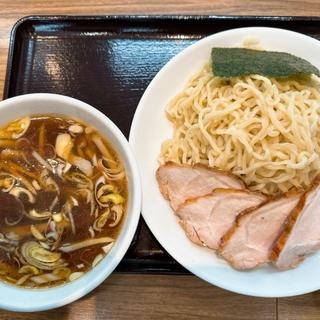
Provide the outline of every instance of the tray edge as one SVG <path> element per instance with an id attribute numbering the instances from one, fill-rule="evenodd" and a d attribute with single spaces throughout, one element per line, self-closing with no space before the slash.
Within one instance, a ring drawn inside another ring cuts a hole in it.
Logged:
<path id="1" fill-rule="evenodd" d="M 154 21 L 167 19 L 174 20 L 228 20 L 247 20 L 252 21 L 256 20 L 269 21 L 320 21 L 320 16 L 268 16 L 246 15 L 187 15 L 183 14 L 163 15 L 155 14 L 157 15 L 148 15 L 138 14 L 136 15 L 118 14 L 116 15 L 43 15 L 31 15 L 25 16 L 16 21 L 10 32 L 9 45 L 6 68 L 4 86 L 2 98 L 3 100 L 8 98 L 9 93 L 15 48 L 15 41 L 18 31 L 26 22 L 46 20 L 49 21 L 58 21 L 60 20 L 65 21 L 70 20 L 74 21 L 81 20 L 116 20 L 120 19 L 127 20 L 136 20 L 141 21 L 156 20 Z"/>

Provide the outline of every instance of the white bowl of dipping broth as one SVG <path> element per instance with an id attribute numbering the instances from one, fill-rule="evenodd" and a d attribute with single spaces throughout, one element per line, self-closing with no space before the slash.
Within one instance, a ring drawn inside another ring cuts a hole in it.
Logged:
<path id="1" fill-rule="evenodd" d="M 127 211 L 119 234 L 110 252 L 92 269 L 79 278 L 71 282 L 54 287 L 48 288 L 36 288 L 28 289 L 8 284 L 0 280 L 0 308 L 15 311 L 29 311 L 27 312 L 46 310 L 59 307 L 72 302 L 82 297 L 91 291 L 104 281 L 112 272 L 119 263 L 125 254 L 133 238 L 139 220 L 141 203 L 141 192 L 140 179 L 137 164 L 131 149 L 126 139 L 122 133 L 112 121 L 102 113 L 93 107 L 76 99 L 60 95 L 43 93 L 23 95 L 8 99 L 0 102 L 0 127 L 5 125 L 14 120 L 25 116 L 40 115 L 56 115 L 81 120 L 86 124 L 96 128 L 99 133 L 109 141 L 118 154 L 125 168 L 128 184 L 128 196 Z"/>

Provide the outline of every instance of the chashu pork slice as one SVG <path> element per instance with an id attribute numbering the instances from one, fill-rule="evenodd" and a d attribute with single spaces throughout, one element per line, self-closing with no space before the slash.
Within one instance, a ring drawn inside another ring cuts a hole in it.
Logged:
<path id="1" fill-rule="evenodd" d="M 180 223 L 189 239 L 195 243 L 200 245 L 204 245 L 212 249 L 218 249 L 223 235 L 232 227 L 235 222 L 236 218 L 241 212 L 250 208 L 257 207 L 262 203 L 266 201 L 267 197 L 259 193 L 250 192 L 246 190 L 224 189 L 216 189 L 211 194 L 186 201 L 185 203 L 180 206 L 176 213 L 180 219 Z"/>
<path id="2" fill-rule="evenodd" d="M 270 256 L 275 242 L 283 230 L 285 221 L 297 204 L 300 198 L 301 194 L 288 194 L 278 198 L 274 199 L 262 205 L 256 209 L 250 210 L 239 215 L 234 226 L 227 233 L 223 238 L 219 250 L 219 254 L 235 268 L 240 270 L 251 269 L 270 262 Z"/>
<path id="3" fill-rule="evenodd" d="M 296 208 L 293 210 L 281 235 L 274 246 L 272 254 L 272 259 L 277 268 L 284 270 L 296 267 L 299 263 L 303 261 L 306 256 L 316 252 L 320 249 L 320 177 L 318 177 L 311 188 L 302 196 L 300 201 Z"/>
<path id="4" fill-rule="evenodd" d="M 199 197 L 211 193 L 214 189 L 221 188 L 245 189 L 245 185 L 242 180 L 231 174 L 223 171 L 207 167 L 199 164 L 193 166 L 185 165 L 181 165 L 171 162 L 169 162 L 159 167 L 156 174 L 160 190 L 164 197 L 169 200 L 171 205 L 174 210 L 177 210 L 180 205 L 189 199 Z"/>

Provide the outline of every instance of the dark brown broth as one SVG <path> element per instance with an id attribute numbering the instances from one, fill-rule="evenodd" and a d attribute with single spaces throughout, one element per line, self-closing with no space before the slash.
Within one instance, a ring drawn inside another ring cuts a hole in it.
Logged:
<path id="1" fill-rule="evenodd" d="M 76 234 L 72 234 L 69 222 L 62 235 L 60 246 L 66 243 L 72 243 L 91 238 L 89 230 L 96 218 L 94 214 L 90 214 L 90 205 L 77 192 L 79 188 L 76 183 L 59 177 L 57 173 L 49 173 L 50 177 L 52 177 L 59 187 L 60 191 L 59 196 L 55 191 L 39 190 L 35 196 L 35 203 L 31 203 L 23 196 L 18 199 L 7 192 L 0 191 L 0 235 L 6 235 L 9 231 L 18 234 L 23 234 L 23 239 L 19 241 L 16 247 L 20 248 L 23 242 L 31 240 L 36 240 L 30 231 L 30 225 L 41 225 L 44 236 L 48 231 L 48 227 L 42 228 L 48 220 L 36 221 L 24 215 L 20 222 L 12 227 L 7 224 L 5 218 L 14 221 L 22 215 L 21 202 L 26 213 L 35 208 L 38 212 L 49 211 L 54 214 L 61 213 L 67 200 L 73 197 L 80 203 L 71 210 L 76 230 Z M 32 118 L 29 128 L 22 138 L 16 140 L 16 148 L 7 148 L 23 152 L 24 157 L 16 156 L 8 158 L 1 153 L 6 148 L 0 147 L 0 172 L 15 175 L 17 172 L 31 183 L 35 176 L 40 181 L 39 174 L 45 169 L 32 155 L 32 150 L 40 153 L 39 142 L 39 133 L 43 124 L 45 128 L 45 147 L 41 150 L 43 159 L 48 160 L 52 155 L 52 148 L 47 145 L 55 146 L 57 134 L 69 133 L 68 128 L 74 123 L 80 124 L 83 128 L 88 127 L 84 123 L 70 119 L 51 116 L 38 116 Z M 62 252 L 62 258 L 66 263 L 71 272 L 85 272 L 89 270 L 94 259 L 97 255 L 103 253 L 101 248 L 106 244 L 99 244 L 67 253 Z M 9 253 L 2 249 L 0 241 L 0 279 L 14 284 L 23 274 L 18 273 L 19 268 L 17 256 L 12 252 Z M 78 155 L 78 147 L 81 142 L 86 141 L 87 145 L 80 154 L 88 159 L 88 151 L 95 154 L 98 159 L 102 157 L 101 153 L 92 140 L 92 134 L 99 134 L 95 131 L 89 134 L 83 132 L 72 135 L 74 142 L 71 154 Z M 95 238 L 107 236 L 116 239 L 120 231 L 123 220 L 115 227 L 107 226 L 112 220 L 112 215 L 100 232 L 95 231 Z M 123 205 L 125 214 L 127 205 L 127 181 L 125 177 L 115 181 L 107 181 L 115 186 L 119 194 L 125 199 Z M 46 283 L 42 285 L 35 285 L 31 280 L 27 280 L 22 286 L 31 287 L 54 286 L 68 281 L 64 280 Z M 105 145 L 116 163 L 121 163 L 117 154 L 108 141 L 100 136 Z M 102 171 L 93 165 L 93 172 L 91 176 L 93 183 L 102 175 Z M 83 173 L 73 165 L 66 175 L 73 173 Z M 57 195 L 59 199 L 51 211 L 50 206 Z M 25 187 L 22 181 L 17 180 L 15 186 Z M 104 211 L 95 201 L 99 214 Z M 50 271 L 41 269 L 40 273 L 50 273 Z M 16 165 L 22 168 L 27 171 L 18 171 Z M 76 267 L 81 264 L 85 265 L 80 270 Z M 23 262 L 19 261 L 21 267 Z"/>

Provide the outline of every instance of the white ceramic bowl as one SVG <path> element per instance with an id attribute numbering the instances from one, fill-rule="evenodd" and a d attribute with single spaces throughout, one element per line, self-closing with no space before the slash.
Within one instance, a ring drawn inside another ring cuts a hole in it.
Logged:
<path id="1" fill-rule="evenodd" d="M 37 311 L 55 308 L 69 303 L 83 296 L 95 288 L 107 278 L 120 262 L 127 250 L 133 238 L 138 222 L 140 214 L 141 198 L 141 191 L 140 180 L 137 165 L 130 147 L 126 139 L 114 123 L 103 114 L 88 104 L 72 98 L 60 95 L 42 93 L 24 95 L 8 99 L 0 102 L 0 126 L 5 124 L 12 120 L 26 115 L 39 114 L 54 114 L 77 118 L 82 120 L 98 129 L 98 131 L 110 141 L 123 161 L 127 175 L 128 181 L 128 209 L 126 217 L 119 236 L 112 249 L 108 254 L 97 266 L 80 278 L 70 283 L 61 286 L 45 289 L 26 289 L 16 287 L 0 282 L 0 308 L 16 311 Z"/>
<path id="2" fill-rule="evenodd" d="M 154 235 L 167 252 L 192 273 L 214 285 L 239 293 L 253 296 L 272 297 L 292 296 L 306 293 L 320 289 L 320 252 L 308 258 L 295 269 L 281 272 L 270 266 L 245 272 L 235 271 L 224 261 L 216 256 L 213 251 L 196 245 L 187 238 L 168 203 L 160 193 L 155 176 L 155 172 L 158 166 L 157 160 L 162 142 L 172 136 L 172 127 L 165 114 L 165 107 L 172 98 L 181 91 L 191 76 L 200 70 L 204 63 L 209 61 L 212 47 L 231 47 L 241 45 L 245 36 L 254 36 L 259 38 L 263 47 L 267 50 L 288 52 L 307 60 L 320 69 L 320 41 L 299 33 L 281 29 L 258 27 L 249 27 L 217 33 L 198 41 L 179 53 L 162 68 L 149 85 L 140 101 L 132 123 L 129 140 L 134 150 L 141 172 L 143 196 L 142 211 L 143 216 L 148 226 Z"/>

